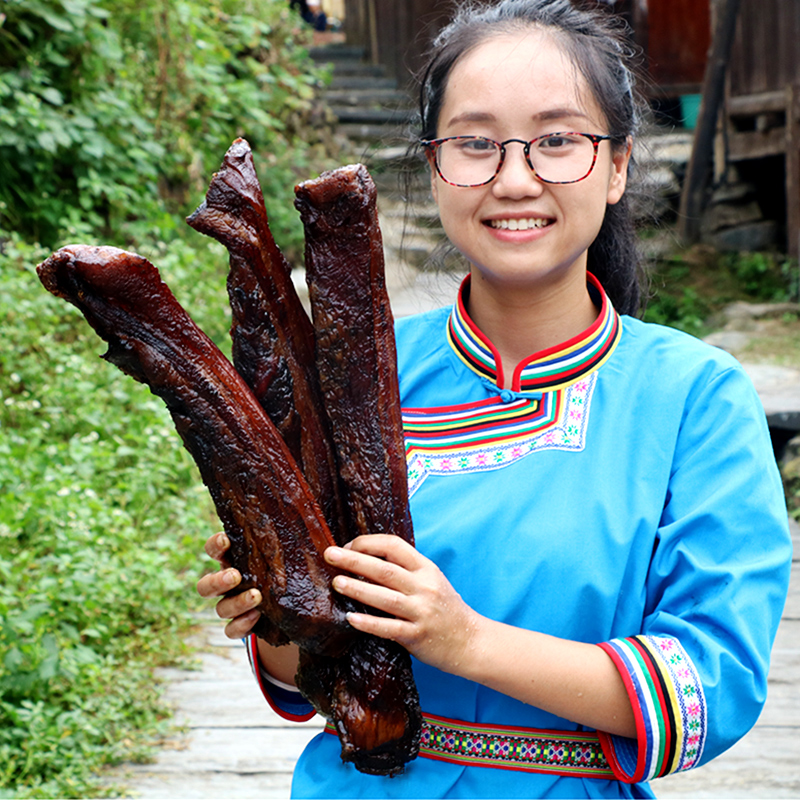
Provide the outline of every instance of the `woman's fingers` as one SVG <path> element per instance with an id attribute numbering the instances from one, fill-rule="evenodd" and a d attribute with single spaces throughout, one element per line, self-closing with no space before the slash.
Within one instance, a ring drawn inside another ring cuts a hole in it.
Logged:
<path id="1" fill-rule="evenodd" d="M 221 596 L 225 594 L 238 585 L 241 581 L 241 574 L 235 568 L 227 568 L 211 573 L 206 574 L 198 580 L 197 587 L 198 593 L 205 598 Z"/>
<path id="2" fill-rule="evenodd" d="M 204 598 L 223 597 L 216 605 L 216 613 L 221 618 L 230 620 L 226 626 L 225 633 L 229 638 L 241 638 L 249 634 L 260 616 L 260 612 L 257 608 L 262 599 L 260 591 L 256 589 L 251 589 L 229 596 L 224 596 L 241 583 L 242 577 L 239 571 L 229 566 L 227 559 L 227 553 L 230 547 L 230 541 L 224 532 L 212 535 L 206 542 L 204 548 L 208 556 L 220 563 L 221 569 L 200 578 L 197 584 L 198 593 Z"/>
<path id="3" fill-rule="evenodd" d="M 375 584 L 388 587 L 407 594 L 413 592 L 413 574 L 423 566 L 424 560 L 412 546 L 395 536 L 387 535 L 361 536 L 343 548 L 331 547 L 325 551 L 325 557 L 328 562 L 338 568 L 362 577 Z M 368 541 L 372 539 L 381 540 L 374 542 Z"/>
<path id="4" fill-rule="evenodd" d="M 381 638 L 390 639 L 406 646 L 406 643 L 411 641 L 414 632 L 412 624 L 406 621 L 393 618 L 370 615 L 364 613 L 352 612 L 347 615 L 348 622 L 356 629 L 364 633 L 370 634 Z"/>
<path id="5" fill-rule="evenodd" d="M 425 560 L 416 548 L 396 535 L 382 534 L 361 535 L 346 545 L 344 549 L 348 552 L 358 552 L 387 560 L 407 570 L 414 570 L 422 566 Z"/>
<path id="6" fill-rule="evenodd" d="M 227 637 L 233 639 L 241 639 L 251 633 L 253 627 L 260 617 L 260 612 L 257 610 L 251 610 L 245 614 L 231 620 L 226 626 L 224 632 Z"/>
<path id="7" fill-rule="evenodd" d="M 257 607 L 262 602 L 262 595 L 258 589 L 250 589 L 235 595 L 224 598 L 217 603 L 216 612 L 220 618 L 230 620 L 226 626 L 225 633 L 228 638 L 237 639 L 248 635 L 260 616 L 260 612 Z"/>
<path id="8" fill-rule="evenodd" d="M 333 580 L 333 587 L 337 592 L 365 605 L 396 617 L 406 619 L 411 618 L 413 602 L 409 596 L 400 591 L 343 575 L 338 575 Z"/>
<path id="9" fill-rule="evenodd" d="M 224 532 L 220 532 L 215 534 L 208 538 L 204 546 L 205 552 L 213 559 L 223 564 L 227 565 L 227 552 L 230 547 L 230 541 Z"/>

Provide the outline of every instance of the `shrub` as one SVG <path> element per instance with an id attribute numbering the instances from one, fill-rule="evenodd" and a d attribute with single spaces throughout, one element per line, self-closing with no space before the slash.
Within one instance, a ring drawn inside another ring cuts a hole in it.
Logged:
<path id="1" fill-rule="evenodd" d="M 85 797 L 104 793 L 94 774 L 104 765 L 126 758 L 143 758 L 154 739 L 164 734 L 167 716 L 152 677 L 152 668 L 186 658 L 183 639 L 198 603 L 193 584 L 208 562 L 201 557 L 203 540 L 219 526 L 210 500 L 161 400 L 98 357 L 105 348 L 77 310 L 43 290 L 32 268 L 47 252 L 12 238 L 0 259 L 0 315 L 4 320 L 4 346 L 0 352 L 0 796 Z M 222 339 L 227 325 L 223 303 L 197 301 L 224 294 L 224 262 L 214 244 L 202 239 L 194 249 L 177 241 L 163 257 L 162 274 L 204 327 Z"/>
<path id="2" fill-rule="evenodd" d="M 314 88 L 323 77 L 309 59 L 287 3 L 271 0 L 256 5 L 232 0 L 182 0 L 176 3 L 146 0 L 7 0 L 0 18 L 0 230 L 20 232 L 25 238 L 53 248 L 70 227 L 93 232 L 109 243 L 125 246 L 151 236 L 162 238 L 176 226 L 170 212 L 185 214 L 201 199 L 210 176 L 235 136 L 245 136 L 257 153 L 266 197 L 274 199 L 269 208 L 276 238 L 289 251 L 300 251 L 301 229 L 292 207 L 292 186 L 311 171 L 312 160 L 326 155 L 312 118 L 315 112 Z"/>

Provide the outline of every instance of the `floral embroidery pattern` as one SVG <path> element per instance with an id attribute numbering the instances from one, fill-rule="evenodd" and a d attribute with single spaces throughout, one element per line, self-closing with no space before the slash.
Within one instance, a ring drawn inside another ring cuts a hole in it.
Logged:
<path id="1" fill-rule="evenodd" d="M 579 451 L 584 449 L 591 399 L 597 376 L 593 373 L 564 389 L 543 394 L 540 398 L 521 398 L 505 404 L 500 397 L 478 403 L 446 408 L 420 409 L 404 409 L 403 414 L 410 495 L 416 491 L 427 476 L 477 472 L 502 468 L 540 450 L 549 449 Z"/>
<path id="2" fill-rule="evenodd" d="M 525 771 L 595 778 L 610 779 L 613 775 L 600 745 L 596 732 L 549 731 L 471 724 L 425 714 L 423 720 L 420 755 L 439 760 Z"/>
<path id="3" fill-rule="evenodd" d="M 601 734 L 601 741 L 609 746 L 608 755 L 618 779 L 634 782 L 651 779 L 697 766 L 704 750 L 707 727 L 707 707 L 699 675 L 692 661 L 676 638 L 639 635 L 623 639 L 615 639 L 600 645 L 613 659 L 625 681 L 637 720 L 638 742 Z"/>

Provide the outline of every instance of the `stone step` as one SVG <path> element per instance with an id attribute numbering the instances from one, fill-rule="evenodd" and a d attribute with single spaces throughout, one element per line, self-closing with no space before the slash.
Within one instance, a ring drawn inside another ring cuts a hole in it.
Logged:
<path id="1" fill-rule="evenodd" d="M 346 137 L 356 142 L 372 142 L 381 146 L 398 146 L 407 141 L 407 132 L 404 127 L 373 123 L 341 123 L 338 127 L 339 132 Z"/>
<path id="2" fill-rule="evenodd" d="M 325 90 L 323 94 L 326 101 L 333 106 L 345 107 L 349 106 L 389 108 L 399 108 L 410 107 L 411 103 L 409 96 L 404 92 L 394 87 L 376 88 L 371 87 L 356 89 L 352 88 L 336 89 L 332 88 Z"/>
<path id="3" fill-rule="evenodd" d="M 358 61 L 342 60 L 334 64 L 334 73 L 338 76 L 343 76 L 367 78 L 387 78 L 385 68 L 381 65 L 375 65 Z M 320 63 L 335 63 L 333 62 L 317 62 Z"/>
<path id="4" fill-rule="evenodd" d="M 409 124 L 412 118 L 412 112 L 407 108 L 381 108 L 331 105 L 331 109 L 341 123 L 362 123 L 372 125 L 396 126 Z"/>
<path id="5" fill-rule="evenodd" d="M 364 48 L 357 46 L 337 43 L 328 45 L 317 46 L 309 48 L 308 52 L 311 58 L 318 62 L 334 62 L 346 60 L 349 61 L 363 61 L 366 57 L 366 52 Z"/>
<path id="6" fill-rule="evenodd" d="M 397 82 L 393 78 L 385 77 L 378 77 L 362 76 L 354 74 L 345 74 L 334 71 L 331 81 L 329 85 L 330 90 L 372 90 L 393 89 L 397 89 Z"/>

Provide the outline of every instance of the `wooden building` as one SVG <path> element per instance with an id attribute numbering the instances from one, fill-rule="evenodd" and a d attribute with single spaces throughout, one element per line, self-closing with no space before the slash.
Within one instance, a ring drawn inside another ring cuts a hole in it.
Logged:
<path id="1" fill-rule="evenodd" d="M 761 183 L 766 189 L 761 198 L 766 213 L 778 219 L 784 218 L 787 250 L 796 259 L 800 254 L 800 0 L 742 0 L 737 29 L 728 71 L 721 143 L 724 165 L 735 164 L 745 178 Z M 779 191 L 768 194 L 770 185 L 779 182 L 782 173 L 785 181 L 783 197 Z"/>
<path id="2" fill-rule="evenodd" d="M 790 253 L 797 257 L 800 240 L 800 0 L 741 0 L 736 37 L 726 79 L 725 101 L 720 120 L 716 177 L 719 181 L 731 164 L 748 179 L 768 184 L 759 194 L 767 214 L 780 221 L 782 237 Z M 626 18 L 644 55 L 654 105 L 668 105 L 701 91 L 718 0 L 573 0 L 577 3 L 601 6 Z M 449 16 L 453 0 L 345 0 L 345 26 L 348 42 L 364 47 L 371 61 L 382 64 L 401 87 L 410 84 L 433 37 Z"/>

